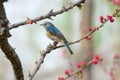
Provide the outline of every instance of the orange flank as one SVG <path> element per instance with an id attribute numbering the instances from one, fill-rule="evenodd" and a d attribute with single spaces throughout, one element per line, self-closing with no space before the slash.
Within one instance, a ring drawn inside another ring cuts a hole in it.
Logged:
<path id="1" fill-rule="evenodd" d="M 46 35 L 49 37 L 53 35 L 48 31 L 47 30 Z"/>
<path id="2" fill-rule="evenodd" d="M 48 31 L 47 30 L 46 34 L 49 38 L 56 42 L 61 42 L 61 40 L 57 37 L 53 35 L 53 34 Z"/>

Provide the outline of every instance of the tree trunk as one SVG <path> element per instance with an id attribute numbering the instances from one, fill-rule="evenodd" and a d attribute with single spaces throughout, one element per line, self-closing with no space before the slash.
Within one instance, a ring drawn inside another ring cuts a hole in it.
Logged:
<path id="1" fill-rule="evenodd" d="M 80 24 L 80 29 L 81 37 L 85 36 L 88 32 L 88 28 L 91 26 L 92 20 L 92 14 L 93 10 L 92 12 L 93 5 L 92 0 L 86 0 L 84 7 L 82 9 L 82 18 Z M 78 56 L 77 57 L 77 61 L 81 62 L 82 61 L 90 61 L 92 59 L 93 51 L 93 41 L 91 40 L 86 40 L 88 39 L 84 40 L 81 42 L 80 43 L 80 47 L 81 45 L 79 53 L 77 54 Z M 91 80 L 91 75 L 89 74 L 91 74 L 90 70 L 90 66 L 87 68 L 86 69 L 84 73 L 84 78 L 83 76 L 82 80 Z M 91 38 L 92 40 L 92 35 Z"/>

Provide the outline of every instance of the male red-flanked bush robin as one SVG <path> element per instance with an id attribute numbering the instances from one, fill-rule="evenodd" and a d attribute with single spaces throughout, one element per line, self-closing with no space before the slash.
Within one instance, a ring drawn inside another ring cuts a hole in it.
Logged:
<path id="1" fill-rule="evenodd" d="M 55 25 L 50 22 L 47 21 L 42 24 L 40 24 L 42 27 L 43 25 L 46 30 L 46 35 L 52 40 L 56 42 L 63 42 L 71 54 L 73 54 L 72 50 L 71 49 L 68 44 L 68 42 L 64 36 L 55 26 L 53 26 Z"/>

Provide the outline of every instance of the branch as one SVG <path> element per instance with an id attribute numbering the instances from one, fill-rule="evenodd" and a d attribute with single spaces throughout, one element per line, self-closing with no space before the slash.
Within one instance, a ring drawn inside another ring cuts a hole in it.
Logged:
<path id="1" fill-rule="evenodd" d="M 59 77 L 58 80 L 66 80 L 74 76 L 81 78 L 83 77 L 83 70 L 87 68 L 88 67 L 93 64 L 93 65 L 97 65 L 97 64 L 102 62 L 103 60 L 103 58 L 98 55 L 96 55 L 92 58 L 94 59 L 91 59 L 91 60 L 87 62 L 85 61 L 77 64 L 77 70 L 76 70 L 72 72 L 71 73 L 69 69 L 68 69 L 65 71 L 65 75 L 68 75 L 65 77 Z M 67 73 L 66 74 L 66 72 L 67 72 Z"/>
<path id="2" fill-rule="evenodd" d="M 64 74 L 68 76 L 64 77 L 58 77 L 58 80 L 66 80 L 72 77 L 83 78 L 84 75 L 83 72 L 84 74 L 83 70 L 84 70 L 91 65 L 97 65 L 102 63 L 103 59 L 104 58 L 98 55 L 94 55 L 94 57 L 89 61 L 88 62 L 84 61 L 80 63 L 79 63 L 76 65 L 77 69 L 77 70 L 71 72 L 71 69 L 66 69 L 64 73 Z"/>
<path id="3" fill-rule="evenodd" d="M 16 52 L 14 50 L 10 45 L 8 42 L 8 39 L 6 38 L 2 39 L 4 40 L 0 40 L 0 45 L 2 50 L 8 59 L 11 63 L 14 71 L 15 76 L 15 80 L 24 80 L 23 72 L 21 63 L 19 57 L 18 57 Z"/>
<path id="4" fill-rule="evenodd" d="M 8 39 L 6 38 L 10 37 L 10 34 L 8 30 L 7 29 L 8 25 L 7 27 L 8 23 L 8 21 L 6 17 L 5 10 L 3 4 L 4 1 L 8 1 L 7 0 L 3 0 L 1 1 L 0 2 L 0 47 L 3 52 L 11 63 L 14 71 L 15 79 L 16 80 L 24 80 L 23 72 L 21 63 L 18 56 L 17 55 L 17 54 L 14 50 L 10 45 L 8 42 Z"/>
<path id="5" fill-rule="evenodd" d="M 33 72 L 29 74 L 29 76 L 27 80 L 32 80 L 35 75 L 41 66 L 42 62 L 43 63 L 46 56 L 46 55 L 56 48 L 57 43 L 55 41 L 52 46 L 51 44 L 49 45 L 48 45 L 46 50 L 41 52 L 41 54 L 42 56 L 36 64 L 36 67 Z"/>
<path id="6" fill-rule="evenodd" d="M 48 45 L 45 51 L 41 52 L 42 57 L 41 57 L 37 63 L 35 68 L 33 72 L 29 74 L 28 80 L 32 80 L 35 75 L 41 66 L 41 65 L 44 61 L 45 58 L 47 54 L 51 52 L 51 51 L 65 46 L 66 45 L 56 46 L 57 45 L 54 41 L 53 45 L 49 44 L 51 45 Z M 104 24 L 108 22 L 110 20 L 108 18 L 104 18 L 104 19 L 100 26 L 98 27 L 96 28 L 98 29 L 95 29 L 90 32 L 86 35 L 80 39 L 76 41 L 69 43 L 69 45 L 76 44 L 74 43 L 79 43 L 81 41 L 86 39 L 90 36 L 95 32 L 104 26 Z M 112 14 L 115 14 L 111 17 L 116 17 L 116 15 L 120 12 L 120 8 L 119 10 Z M 71 76 L 75 74 L 74 72 L 72 75 L 71 73 Z M 87 63 L 90 64 L 91 64 L 91 62 Z"/>
<path id="7" fill-rule="evenodd" d="M 71 77 L 74 76 L 74 75 L 79 73 L 79 72 L 92 64 L 94 63 L 92 61 L 94 60 L 90 60 L 89 63 L 88 61 L 84 68 L 81 68 L 68 75 L 68 76 L 63 79 L 66 80 Z"/>
<path id="8" fill-rule="evenodd" d="M 57 16 L 55 15 L 61 14 L 68 11 L 69 10 L 75 7 L 76 6 L 81 6 L 82 3 L 85 3 L 85 0 L 81 0 L 77 1 L 77 2 L 72 4 L 67 7 L 63 7 L 62 9 L 57 11 L 53 11 L 53 9 L 49 11 L 50 12 L 46 14 L 39 17 L 37 17 L 31 20 L 34 22 L 36 22 L 47 18 L 50 19 L 51 19 L 52 16 Z M 16 28 L 20 26 L 28 24 L 28 22 L 26 20 L 18 23 L 12 24 L 13 25 L 9 26 L 9 30 L 14 29 L 12 28 Z"/>

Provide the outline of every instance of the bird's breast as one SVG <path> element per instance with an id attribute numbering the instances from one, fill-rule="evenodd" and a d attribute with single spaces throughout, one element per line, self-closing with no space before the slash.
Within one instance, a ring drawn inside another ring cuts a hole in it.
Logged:
<path id="1" fill-rule="evenodd" d="M 56 42 L 61 42 L 61 38 L 60 40 L 58 37 L 47 31 L 46 35 L 52 40 Z"/>
<path id="2" fill-rule="evenodd" d="M 53 35 L 48 31 L 47 30 L 46 35 L 49 37 Z"/>

